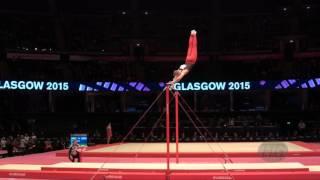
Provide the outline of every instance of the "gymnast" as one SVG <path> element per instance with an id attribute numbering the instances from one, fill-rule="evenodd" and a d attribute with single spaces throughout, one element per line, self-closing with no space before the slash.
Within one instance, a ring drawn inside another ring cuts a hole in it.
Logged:
<path id="1" fill-rule="evenodd" d="M 198 33 L 194 30 L 192 30 L 190 34 L 189 41 L 189 45 L 187 55 L 185 62 L 185 64 L 180 65 L 180 67 L 176 70 L 173 73 L 173 80 L 168 82 L 167 85 L 169 85 L 170 89 L 176 83 L 180 81 L 183 77 L 189 73 L 196 62 L 197 60 L 197 39 L 196 34 Z"/>

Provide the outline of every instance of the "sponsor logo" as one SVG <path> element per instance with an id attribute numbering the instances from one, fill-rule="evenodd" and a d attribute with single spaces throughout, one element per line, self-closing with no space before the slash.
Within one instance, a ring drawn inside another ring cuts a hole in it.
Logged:
<path id="1" fill-rule="evenodd" d="M 213 176 L 212 179 L 215 180 L 231 180 L 234 179 L 230 176 Z"/>
<path id="2" fill-rule="evenodd" d="M 20 177 L 25 177 L 26 175 L 26 173 L 21 173 L 13 172 L 8 174 L 9 176 Z"/>
<path id="3" fill-rule="evenodd" d="M 118 175 L 108 175 L 103 177 L 106 179 L 123 179 L 123 177 Z"/>

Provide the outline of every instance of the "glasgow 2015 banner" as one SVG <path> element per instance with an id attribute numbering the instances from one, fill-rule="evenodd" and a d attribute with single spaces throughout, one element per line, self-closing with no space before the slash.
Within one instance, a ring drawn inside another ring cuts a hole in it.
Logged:
<path id="1" fill-rule="evenodd" d="M 136 81 L 134 82 L 117 82 L 109 81 L 87 82 L 52 81 L 26 80 L 0 80 L 0 90 L 14 91 L 61 91 L 94 92 L 151 92 L 160 91 L 164 89 L 167 84 L 164 82 L 150 82 L 148 83 Z M 320 78 L 312 78 L 303 80 L 299 79 L 288 79 L 273 81 L 264 80 L 256 81 L 225 81 L 195 82 L 181 82 L 174 84 L 174 90 L 181 91 L 243 91 L 265 89 L 275 90 L 294 89 L 311 89 L 320 87 Z"/>

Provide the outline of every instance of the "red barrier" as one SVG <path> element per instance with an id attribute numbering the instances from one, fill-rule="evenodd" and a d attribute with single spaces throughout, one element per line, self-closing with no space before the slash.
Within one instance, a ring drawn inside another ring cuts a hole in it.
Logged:
<path id="1" fill-rule="evenodd" d="M 95 178 L 92 180 L 105 179 L 119 179 L 124 180 L 128 179 L 133 180 L 166 180 L 166 172 L 115 172 L 111 171 L 105 172 L 101 171 L 97 172 L 88 172 L 66 171 L 26 171 L 28 172 L 20 171 L 6 171 L 0 170 L 0 178 L 22 178 L 45 179 L 78 179 L 78 180 Z M 271 180 L 284 180 L 282 179 L 291 180 L 320 180 L 320 172 L 227 172 L 197 172 L 191 171 L 189 172 L 170 172 L 170 180 L 192 180 L 196 179 L 201 180 L 232 180 L 234 179 L 239 180 Z"/>

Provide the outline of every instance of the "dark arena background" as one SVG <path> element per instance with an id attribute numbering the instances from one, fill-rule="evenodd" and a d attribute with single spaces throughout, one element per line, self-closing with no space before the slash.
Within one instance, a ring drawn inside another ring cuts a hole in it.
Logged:
<path id="1" fill-rule="evenodd" d="M 100 0 L 11 0 L 1 2 L 0 11 L 0 179 L 75 179 L 102 180 L 106 179 L 161 180 L 253 180 L 257 179 L 264 180 L 319 180 L 320 174 L 320 0 L 210 0 L 190 1 L 120 0 L 116 1 Z M 197 56 L 195 65 L 187 64 L 185 70 L 182 65 L 189 56 L 190 45 L 195 42 Z M 180 81 L 172 77 L 186 71 L 188 72 Z"/>

